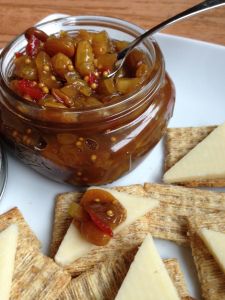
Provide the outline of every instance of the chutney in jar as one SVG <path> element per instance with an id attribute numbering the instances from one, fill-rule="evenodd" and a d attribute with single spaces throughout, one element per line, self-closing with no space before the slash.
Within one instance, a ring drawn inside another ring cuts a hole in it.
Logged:
<path id="1" fill-rule="evenodd" d="M 13 72 L 10 81 L 10 87 L 19 95 L 32 102 L 41 106 L 49 107 L 83 109 L 100 107 L 121 101 L 121 95 L 128 95 L 141 88 L 150 77 L 152 67 L 144 52 L 138 49 L 134 49 L 128 56 L 121 70 L 112 78 L 106 77 L 112 72 L 117 59 L 117 53 L 127 47 L 129 42 L 110 39 L 106 31 L 94 32 L 83 30 L 78 31 L 76 35 L 72 36 L 65 32 L 60 32 L 59 36 L 49 36 L 44 32 L 33 27 L 24 32 L 27 40 L 27 44 L 24 51 L 15 53 Z"/>
<path id="2" fill-rule="evenodd" d="M 72 34 L 63 32 L 55 35 L 43 33 L 43 26 L 37 29 L 33 29 L 26 32 L 27 41 L 22 49 L 17 49 L 11 45 L 3 51 L 2 63 L 3 69 L 0 99 L 1 103 L 1 133 L 3 138 L 13 151 L 16 156 L 39 172 L 52 179 L 77 185 L 98 185 L 112 182 L 124 174 L 132 170 L 157 143 L 163 135 L 173 111 L 175 96 L 173 83 L 165 71 L 164 62 L 161 51 L 155 41 L 147 40 L 145 48 L 135 49 L 126 62 L 123 70 L 109 82 L 107 76 L 114 66 L 116 53 L 127 45 L 126 41 L 111 37 L 107 33 L 107 28 L 101 31 L 85 30 L 80 30 Z M 10 67 L 4 69 L 4 59 L 11 54 Z M 115 27 L 119 21 L 115 20 Z M 60 40 L 64 40 L 63 47 Z M 121 31 L 121 26 L 116 30 Z"/>

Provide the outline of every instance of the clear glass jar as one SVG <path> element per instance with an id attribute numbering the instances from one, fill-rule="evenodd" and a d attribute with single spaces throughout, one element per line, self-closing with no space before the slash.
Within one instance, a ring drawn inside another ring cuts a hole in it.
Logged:
<path id="1" fill-rule="evenodd" d="M 99 108 L 82 110 L 42 107 L 28 101 L 15 94 L 9 87 L 8 82 L 12 69 L 14 54 L 24 49 L 26 42 L 24 36 L 20 35 L 1 52 L 0 97 L 1 125 L 0 130 L 4 140 L 17 157 L 40 173 L 54 180 L 62 182 L 68 182 L 75 185 L 97 185 L 111 182 L 135 168 L 149 151 L 156 145 L 163 135 L 173 111 L 175 99 L 175 90 L 172 82 L 165 70 L 165 66 L 163 56 L 157 43 L 153 40 L 148 38 L 140 46 L 147 55 L 152 65 L 151 80 L 134 94 L 128 97 L 122 97 L 119 102 Z M 122 20 L 105 17 L 88 16 L 70 17 L 47 22 L 37 27 L 49 34 L 56 34 L 63 30 L 72 34 L 81 29 L 92 31 L 106 30 L 109 34 L 110 38 L 129 41 L 144 32 L 141 28 Z"/>

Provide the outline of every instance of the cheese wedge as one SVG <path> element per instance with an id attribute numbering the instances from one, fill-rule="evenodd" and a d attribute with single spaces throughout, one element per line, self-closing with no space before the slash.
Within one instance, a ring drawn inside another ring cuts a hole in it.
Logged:
<path id="1" fill-rule="evenodd" d="M 198 233 L 204 242 L 207 247 L 209 251 L 218 263 L 225 274 L 225 233 L 220 232 L 209 229 L 203 228 L 199 230 Z"/>
<path id="2" fill-rule="evenodd" d="M 165 173 L 163 179 L 165 183 L 172 183 L 188 181 L 195 180 L 201 180 L 214 179 L 225 178 L 225 123 L 224 123 L 215 129 L 201 142 L 189 152 L 180 160 L 172 167 Z"/>
<path id="3" fill-rule="evenodd" d="M 92 249 L 96 246 L 84 239 L 75 225 L 72 222 L 55 256 L 55 261 L 59 264 L 63 266 L 68 265 L 73 262 L 77 259 L 85 255 Z M 127 212 L 127 216 L 125 221 L 115 228 L 114 233 L 115 234 L 122 230 L 125 227 L 131 224 L 151 210 L 159 205 L 159 201 L 148 197 L 144 197 L 132 195 L 124 192 L 119 192 L 115 190 L 107 189 L 102 189 L 112 194 L 121 204 L 125 208 Z"/>
<path id="4" fill-rule="evenodd" d="M 18 232 L 18 227 L 15 223 L 6 228 L 4 231 L 0 232 L 0 299 L 3 300 L 8 300 L 10 297 L 10 293 L 13 275 L 14 269 L 15 258 L 17 246 Z"/>
<path id="5" fill-rule="evenodd" d="M 116 300 L 135 300 L 139 299 L 144 300 L 154 300 L 158 299 L 171 300 L 176 300 L 180 299 L 178 295 L 177 291 L 166 269 L 164 264 L 159 255 L 157 251 L 152 238 L 150 234 L 148 234 L 145 239 L 138 251 L 122 284 L 115 299 Z"/>

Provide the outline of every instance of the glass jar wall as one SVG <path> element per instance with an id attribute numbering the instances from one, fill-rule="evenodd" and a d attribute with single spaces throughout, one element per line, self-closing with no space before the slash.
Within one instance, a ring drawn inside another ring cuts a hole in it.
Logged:
<path id="1" fill-rule="evenodd" d="M 9 87 L 8 80 L 12 68 L 14 53 L 20 51 L 25 47 L 25 38 L 21 35 L 2 51 L 1 58 L 1 91 L 0 96 L 1 108 L 1 133 L 4 140 L 18 158 L 42 174 L 57 181 L 64 181 L 76 185 L 97 185 L 112 182 L 124 174 L 132 170 L 157 143 L 163 135 L 173 111 L 175 96 L 174 86 L 165 69 L 163 56 L 156 42 L 148 39 L 141 46 L 142 50 L 146 53 L 152 66 L 151 76 L 148 82 L 134 94 L 121 98 L 119 102 L 106 105 L 100 108 L 80 110 L 41 107 L 27 101 L 14 93 Z M 131 40 L 142 32 L 139 27 L 121 20 L 103 17 L 71 17 L 48 22 L 38 27 L 49 34 L 54 34 L 62 30 L 74 34 L 76 30 L 83 29 L 95 31 L 106 30 L 112 39 Z"/>

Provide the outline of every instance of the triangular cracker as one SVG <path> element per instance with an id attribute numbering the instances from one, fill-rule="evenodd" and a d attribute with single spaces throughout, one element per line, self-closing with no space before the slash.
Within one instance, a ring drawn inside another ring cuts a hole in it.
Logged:
<path id="1" fill-rule="evenodd" d="M 166 172 L 169 169 L 178 161 L 183 157 L 200 142 L 212 132 L 217 126 L 208 126 L 204 127 L 197 127 L 175 128 L 168 128 L 165 137 L 165 153 L 164 168 Z M 225 187 L 225 177 L 224 179 L 204 180 L 181 182 L 176 183 L 186 186 L 193 187 L 203 186 L 212 187 Z"/>
<path id="2" fill-rule="evenodd" d="M 193 216 L 189 218 L 189 237 L 193 256 L 196 266 L 200 283 L 201 283 L 202 294 L 205 300 L 225 300 L 225 274 L 221 270 L 218 264 L 210 253 L 203 241 L 197 233 L 200 228 L 207 228 L 221 232 L 225 232 L 225 212 L 217 212 L 219 213 L 207 214 L 200 214 Z"/>

